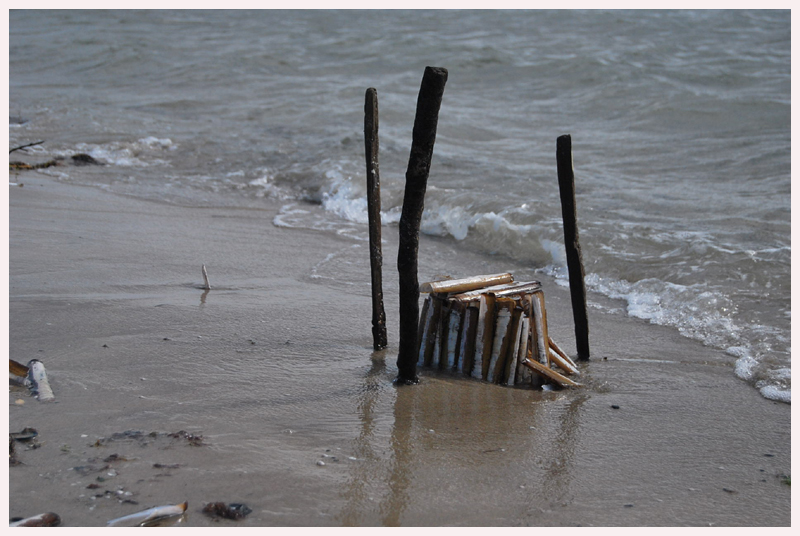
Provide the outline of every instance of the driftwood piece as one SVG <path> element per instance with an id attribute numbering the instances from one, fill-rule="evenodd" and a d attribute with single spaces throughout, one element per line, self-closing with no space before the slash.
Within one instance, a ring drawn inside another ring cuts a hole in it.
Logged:
<path id="1" fill-rule="evenodd" d="M 377 91 L 374 87 L 366 90 L 365 101 L 365 120 L 364 124 L 368 217 L 372 299 L 372 319 L 373 349 L 379 350 L 387 347 L 388 341 L 382 287 L 382 270 L 380 178 L 379 169 L 379 144 L 378 131 L 379 125 Z"/>
<path id="2" fill-rule="evenodd" d="M 508 349 L 509 340 L 513 337 L 510 333 L 511 329 L 512 312 L 514 308 L 514 304 L 513 300 L 503 299 L 498 299 L 496 306 L 496 320 L 491 352 L 489 359 L 487 375 L 486 380 L 493 383 L 498 383 L 501 379 L 504 364 L 503 361 Z"/>
<path id="3" fill-rule="evenodd" d="M 544 299 L 543 292 L 539 291 L 531 295 L 530 299 L 533 307 L 534 328 L 536 332 L 537 356 L 539 362 L 549 367 L 549 338 L 544 306 Z"/>
<path id="4" fill-rule="evenodd" d="M 480 296 L 480 303 L 478 327 L 476 339 L 476 350 L 472 376 L 478 379 L 486 379 L 487 377 L 489 364 L 494 336 L 496 319 L 495 302 L 495 297 L 490 294 Z"/>
<path id="5" fill-rule="evenodd" d="M 23 162 L 13 161 L 9 161 L 9 170 L 30 170 L 43 169 L 59 165 L 59 160 L 54 159 L 43 163 L 35 164 L 28 164 Z"/>
<path id="6" fill-rule="evenodd" d="M 467 302 L 471 301 L 482 295 L 490 294 L 495 296 L 499 295 L 509 297 L 514 296 L 516 291 L 532 285 L 531 283 L 519 282 L 512 282 L 510 283 L 506 283 L 494 285 L 479 289 L 451 294 L 448 299 L 450 299 Z"/>
<path id="7" fill-rule="evenodd" d="M 508 386 L 513 386 L 515 382 L 518 355 L 520 344 L 520 331 L 522 327 L 522 315 L 523 311 L 521 307 L 515 305 L 512 315 L 512 320 L 509 332 L 510 340 L 504 362 L 504 368 L 501 383 Z"/>
<path id="8" fill-rule="evenodd" d="M 533 300 L 531 296 L 527 295 L 522 298 L 522 305 L 530 320 L 530 335 L 529 348 L 532 360 L 533 359 L 539 362 L 538 328 L 537 330 L 535 316 L 535 311 L 533 305 Z"/>
<path id="9" fill-rule="evenodd" d="M 420 292 L 427 293 L 458 293 L 470 291 L 496 285 L 511 283 L 514 279 L 511 273 L 503 273 L 501 274 L 483 275 L 460 279 L 436 281 L 423 283 L 420 287 Z"/>
<path id="10" fill-rule="evenodd" d="M 426 67 L 419 94 L 412 138 L 412 144 L 406 176 L 403 206 L 399 223 L 399 243 L 397 264 L 399 277 L 400 346 L 397 359 L 398 375 L 398 383 L 418 383 L 415 351 L 417 347 L 416 339 L 419 316 L 418 250 L 420 225 L 424 206 L 424 201 L 438 122 L 438 116 L 448 72 L 444 68 Z"/>
<path id="11" fill-rule="evenodd" d="M 549 336 L 543 291 L 539 282 L 505 283 L 458 293 L 430 293 L 424 301 L 418 336 L 420 343 L 417 351 L 418 365 L 454 371 L 493 383 L 508 386 L 525 384 L 537 387 L 551 380 L 563 385 L 580 385 L 564 376 L 579 373 L 576 365 Z"/>
<path id="12" fill-rule="evenodd" d="M 523 307 L 523 317 L 521 323 L 519 346 L 516 361 L 516 369 L 514 381 L 515 384 L 526 383 L 531 383 L 531 371 L 522 365 L 523 361 L 527 359 L 529 354 L 530 334 L 530 317 L 524 314 L 525 311 Z"/>
<path id="13" fill-rule="evenodd" d="M 447 300 L 443 300 L 442 308 L 440 313 L 439 326 L 438 347 L 432 365 L 444 370 L 447 359 L 447 354 L 450 341 L 449 333 L 450 331 L 450 317 L 452 302 Z"/>
<path id="14" fill-rule="evenodd" d="M 434 355 L 437 341 L 439 337 L 438 332 L 443 300 L 434 296 L 430 296 L 430 300 L 428 319 L 426 323 L 424 339 L 420 347 L 420 352 L 424 366 L 428 367 L 432 365 Z"/>
<path id="15" fill-rule="evenodd" d="M 532 293 L 541 289 L 541 284 L 537 281 L 526 283 L 518 283 L 505 289 L 501 289 L 493 292 L 498 298 L 503 298 L 520 297 L 520 296 Z"/>
<path id="16" fill-rule="evenodd" d="M 577 366 L 574 361 L 567 356 L 567 354 L 562 351 L 551 337 L 549 340 L 549 346 L 552 351 L 551 356 L 558 366 L 568 372 L 575 374 L 579 373 Z"/>
<path id="17" fill-rule="evenodd" d="M 577 223 L 577 211 L 575 197 L 574 175 L 571 140 L 571 135 L 564 135 L 557 138 L 557 169 L 562 211 L 566 256 L 569 275 L 569 281 L 575 329 L 577 351 L 579 360 L 588 360 L 590 356 L 588 334 L 589 330 L 588 324 L 584 270 Z"/>
<path id="18" fill-rule="evenodd" d="M 39 141 L 38 141 L 26 144 L 12 148 L 9 150 L 9 154 L 18 150 L 21 150 L 32 146 L 39 145 L 46 142 L 43 140 Z"/>
<path id="19" fill-rule="evenodd" d="M 523 364 L 538 373 L 547 377 L 563 386 L 581 386 L 581 384 L 575 382 L 544 365 L 532 360 L 525 360 Z"/>
<path id="20" fill-rule="evenodd" d="M 458 364 L 458 371 L 467 375 L 471 375 L 475 360 L 476 338 L 479 315 L 479 299 L 469 303 L 465 310 L 462 326 L 460 353 L 460 358 Z"/>
<path id="21" fill-rule="evenodd" d="M 433 300 L 432 296 L 428 296 L 424 301 L 420 317 L 417 336 L 417 354 L 418 358 L 417 365 L 421 367 L 424 363 L 424 348 L 426 340 L 425 339 L 429 325 L 431 316 L 433 312 L 432 301 Z"/>
<path id="22" fill-rule="evenodd" d="M 462 327 L 465 309 L 465 305 L 458 302 L 453 302 L 450 309 L 448 332 L 448 339 L 446 357 L 445 361 L 441 364 L 443 369 L 452 370 L 456 368 L 460 357 L 460 352 Z"/>
<path id="23" fill-rule="evenodd" d="M 549 357 L 552 363 L 553 363 L 561 369 L 568 374 L 578 374 L 579 370 L 571 365 L 559 355 L 555 352 L 551 350 Z"/>

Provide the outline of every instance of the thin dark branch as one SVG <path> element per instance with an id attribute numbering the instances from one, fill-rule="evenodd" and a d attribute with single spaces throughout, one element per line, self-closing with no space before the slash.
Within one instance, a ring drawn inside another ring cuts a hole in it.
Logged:
<path id="1" fill-rule="evenodd" d="M 412 135 L 412 143 L 407 172 L 402 211 L 398 227 L 399 233 L 398 259 L 397 263 L 399 278 L 400 347 L 397 362 L 399 384 L 417 383 L 416 369 L 418 348 L 417 343 L 419 316 L 418 252 L 420 224 L 424 208 L 424 200 L 431 163 L 438 122 L 438 116 L 448 72 L 445 68 L 426 67 L 420 89 Z"/>
<path id="2" fill-rule="evenodd" d="M 42 141 L 39 141 L 27 144 L 10 149 L 9 154 L 15 151 L 25 149 L 25 148 L 41 144 L 45 142 L 45 140 L 40 140 Z"/>
<path id="3" fill-rule="evenodd" d="M 378 129 L 379 123 L 377 92 L 375 88 L 368 88 L 365 97 L 365 121 L 364 125 L 366 166 L 367 174 L 367 194 L 371 275 L 372 293 L 372 318 L 373 346 L 376 351 L 385 348 L 388 344 L 385 312 L 384 308 L 382 286 L 382 265 L 381 224 L 380 211 L 381 207 L 379 167 L 378 159 L 379 147 Z"/>

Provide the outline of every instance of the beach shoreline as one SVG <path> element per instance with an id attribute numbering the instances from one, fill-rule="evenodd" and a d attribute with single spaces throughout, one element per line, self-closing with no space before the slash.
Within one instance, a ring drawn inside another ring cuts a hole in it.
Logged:
<path id="1" fill-rule="evenodd" d="M 273 225 L 282 204 L 265 198 L 262 208 L 188 207 L 127 197 L 22 171 L 9 190 L 9 357 L 24 364 L 35 357 L 46 365 L 57 402 L 43 405 L 19 388 L 9 388 L 9 432 L 36 427 L 40 449 L 17 448 L 21 465 L 9 467 L 9 515 L 25 517 L 48 511 L 59 513 L 65 526 L 103 526 L 109 520 L 155 505 L 189 502 L 187 526 L 790 526 L 791 488 L 783 480 L 791 474 L 791 405 L 767 400 L 733 373 L 735 358 L 680 336 L 675 330 L 590 309 L 592 360 L 581 366 L 581 389 L 546 392 L 507 388 L 422 369 L 420 386 L 395 387 L 397 343 L 396 227 L 384 228 L 384 276 L 389 348 L 372 352 L 368 246 L 336 234 Z M 500 272 L 505 261 L 445 246 L 430 254 L 421 240 L 420 281 L 450 270 L 461 276 Z M 544 278 L 551 335 L 574 356 L 568 291 Z M 245 502 L 254 512 L 240 522 L 214 520 L 199 512 L 205 502 Z M 202 291 L 201 265 L 207 265 L 212 291 Z M 178 432 L 203 437 L 196 446 Z"/>

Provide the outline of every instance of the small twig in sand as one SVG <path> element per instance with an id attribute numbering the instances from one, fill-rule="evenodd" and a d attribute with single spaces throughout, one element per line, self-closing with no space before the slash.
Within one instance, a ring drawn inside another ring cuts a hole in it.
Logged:
<path id="1" fill-rule="evenodd" d="M 46 141 L 42 140 L 40 141 L 39 141 L 23 145 L 10 149 L 9 154 L 15 151 L 23 149 L 29 147 L 41 144 L 45 142 Z"/>
<path id="2" fill-rule="evenodd" d="M 207 272 L 206 267 L 203 263 L 202 268 L 202 274 L 204 281 L 204 289 L 206 290 L 210 290 L 211 288 Z"/>

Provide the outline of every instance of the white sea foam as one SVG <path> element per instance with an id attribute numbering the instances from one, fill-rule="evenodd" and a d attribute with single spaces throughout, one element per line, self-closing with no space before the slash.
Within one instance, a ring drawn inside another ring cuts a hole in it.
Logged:
<path id="1" fill-rule="evenodd" d="M 264 175 L 256 179 L 255 178 L 247 183 L 252 186 L 258 186 L 265 187 L 271 184 L 273 179 L 270 175 Z"/>
<path id="2" fill-rule="evenodd" d="M 759 376 L 760 359 L 753 354 L 754 340 L 758 326 L 741 326 L 735 319 L 736 303 L 719 289 L 710 289 L 706 283 L 687 285 L 669 282 L 656 278 L 647 278 L 634 282 L 589 273 L 585 278 L 587 289 L 626 302 L 626 313 L 630 316 L 647 320 L 652 323 L 676 328 L 682 335 L 725 350 L 737 358 L 734 371 L 739 378 L 754 382 Z M 522 210 L 519 206 L 496 212 L 474 213 L 464 206 L 433 202 L 426 206 L 421 225 L 421 232 L 436 236 L 449 236 L 459 241 L 472 240 L 492 251 L 510 255 L 520 260 L 531 258 L 546 265 L 537 271 L 552 275 L 560 286 L 568 286 L 568 275 L 565 249 L 562 243 L 541 236 L 541 230 L 532 224 L 513 223 L 512 218 Z M 323 194 L 323 208 L 353 222 L 366 223 L 366 201 L 362 195 L 337 173 L 332 173 L 332 190 Z M 682 240 L 711 240 L 702 233 L 674 232 L 675 237 Z M 790 392 L 772 384 L 779 392 L 782 400 L 790 396 Z M 395 207 L 392 216 L 399 219 L 400 209 Z M 767 389 L 766 393 L 776 396 L 774 391 Z M 389 213 L 383 213 L 385 224 Z M 762 350 L 769 346 L 762 343 Z M 663 235 L 660 240 L 668 240 Z"/>
<path id="3" fill-rule="evenodd" d="M 734 374 L 741 379 L 748 381 L 753 379 L 758 362 L 751 354 L 748 348 L 739 346 L 728 348 L 727 353 L 738 357 L 734 367 Z"/>
<path id="4" fill-rule="evenodd" d="M 532 262 L 536 264 L 554 263 L 558 264 L 565 263 L 562 246 L 550 240 L 540 238 L 539 228 L 531 224 L 514 223 L 510 216 L 519 211 L 519 207 L 511 207 L 499 212 L 489 211 L 478 213 L 471 212 L 468 208 L 457 205 L 431 203 L 425 209 L 420 229 L 423 233 L 436 236 L 450 236 L 459 241 L 468 241 L 492 254 L 503 254 L 520 260 Z"/>
<path id="5" fill-rule="evenodd" d="M 733 305 L 728 297 L 717 291 L 706 291 L 704 285 L 680 285 L 651 278 L 632 283 L 628 281 L 602 277 L 595 273 L 587 275 L 585 279 L 587 288 L 615 299 L 621 299 L 627 301 L 627 311 L 630 316 L 645 319 L 655 324 L 676 327 L 681 334 L 720 348 L 732 347 L 741 340 L 738 335 L 741 329 L 732 318 Z"/>
<path id="6" fill-rule="evenodd" d="M 673 283 L 656 278 L 647 278 L 634 282 L 589 273 L 585 278 L 587 289 L 625 302 L 627 315 L 661 325 L 674 327 L 683 335 L 714 347 L 723 348 L 736 357 L 735 372 L 738 377 L 753 382 L 760 377 L 760 359 L 753 354 L 755 333 L 759 326 L 742 326 L 735 319 L 736 304 L 722 290 L 709 288 L 705 282 L 691 285 Z M 494 253 L 507 254 L 519 260 L 531 260 L 545 266 L 537 270 L 553 276 L 559 285 L 568 286 L 568 275 L 565 249 L 562 243 L 543 237 L 543 229 L 534 224 L 516 223 L 512 219 L 525 212 L 522 207 L 510 207 L 504 210 L 473 213 L 468 207 L 432 201 L 426 205 L 421 224 L 421 232 L 435 236 L 449 236 L 458 241 L 468 240 Z M 366 202 L 363 193 L 336 169 L 327 175 L 331 180 L 330 190 L 322 194 L 322 208 L 351 222 L 363 224 L 367 223 Z M 673 232 L 669 238 L 660 234 L 658 240 L 668 243 L 672 240 L 696 240 L 695 247 L 710 247 L 715 250 L 726 249 L 710 243 L 709 233 L 691 232 Z M 791 392 L 770 383 L 774 389 L 761 388 L 762 392 L 785 401 Z M 382 214 L 383 223 L 400 220 L 400 207 L 396 207 Z M 625 251 L 609 251 L 614 256 L 625 258 Z M 769 345 L 762 343 L 761 351 Z M 673 253 L 661 254 L 669 258 Z"/>
<path id="7" fill-rule="evenodd" d="M 360 242 L 369 241 L 368 233 L 365 225 L 351 222 L 343 222 L 339 219 L 334 217 L 326 218 L 321 218 L 316 207 L 312 207 L 308 210 L 299 208 L 297 203 L 290 203 L 281 207 L 279 213 L 273 219 L 273 225 L 278 227 L 311 229 L 319 231 L 329 232 Z"/>
<path id="8" fill-rule="evenodd" d="M 247 182 L 247 186 L 256 189 L 255 196 L 261 198 L 266 197 L 286 200 L 293 196 L 284 191 L 274 183 L 274 176 L 269 173 L 265 173 L 258 177 Z"/>
<path id="9" fill-rule="evenodd" d="M 353 197 L 351 183 L 343 181 L 336 181 L 332 191 L 323 193 L 322 202 L 323 208 L 349 221 L 357 223 L 368 224 L 367 200 L 364 196 Z"/>
<path id="10" fill-rule="evenodd" d="M 310 277 L 313 279 L 325 278 L 325 276 L 319 275 L 318 271 L 320 267 L 324 264 L 328 263 L 336 257 L 336 253 L 330 253 L 321 261 L 312 267 Z"/>
<path id="11" fill-rule="evenodd" d="M 791 403 L 791 389 L 783 390 L 773 385 L 767 385 L 760 388 L 759 393 L 760 391 L 761 395 L 768 399 L 786 403 Z"/>
<path id="12" fill-rule="evenodd" d="M 567 273 L 567 265 L 565 245 L 548 239 L 540 239 L 540 242 L 543 248 L 550 254 L 553 263 L 552 265 L 559 276 L 565 277 Z"/>
<path id="13" fill-rule="evenodd" d="M 56 152 L 62 156 L 70 156 L 78 152 L 88 154 L 100 162 L 120 167 L 145 167 L 153 165 L 166 165 L 167 161 L 158 157 L 168 151 L 174 151 L 177 147 L 169 138 L 146 137 L 132 142 L 112 142 L 104 144 L 93 144 L 79 143 L 72 149 Z"/>
<path id="14" fill-rule="evenodd" d="M 298 227 L 296 220 L 300 216 L 308 214 L 309 211 L 297 208 L 297 203 L 292 203 L 282 206 L 278 214 L 273 219 L 273 224 L 277 227 L 291 228 Z"/>

